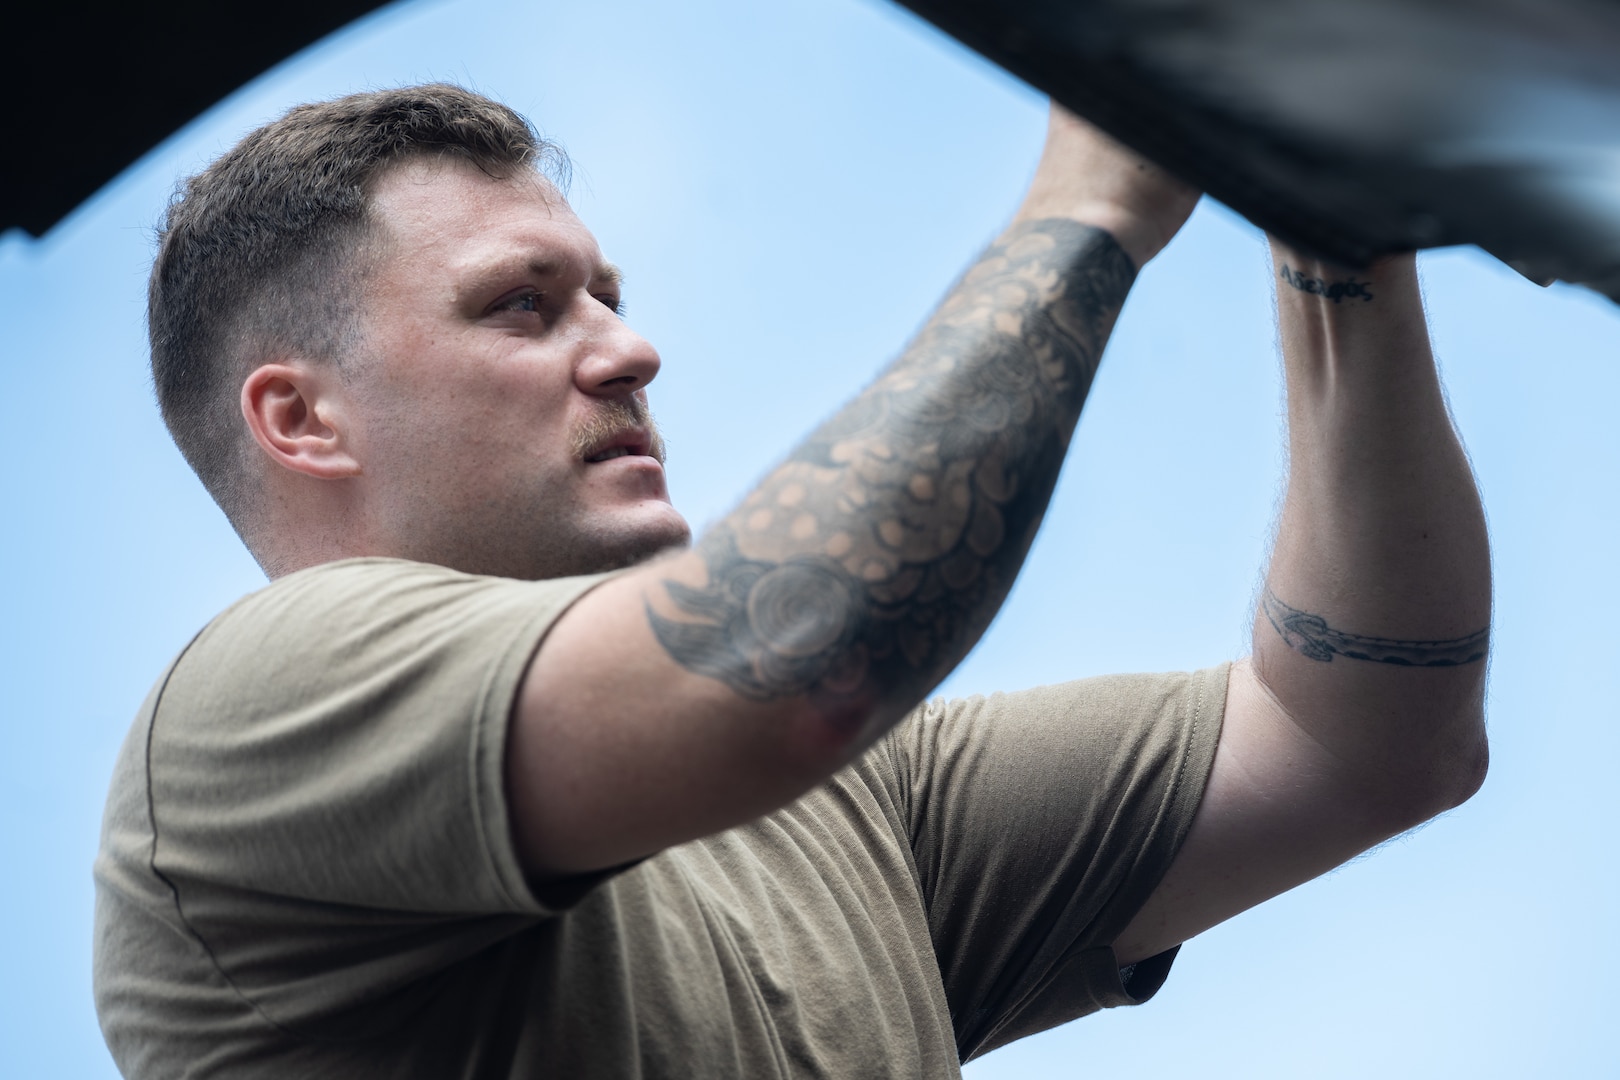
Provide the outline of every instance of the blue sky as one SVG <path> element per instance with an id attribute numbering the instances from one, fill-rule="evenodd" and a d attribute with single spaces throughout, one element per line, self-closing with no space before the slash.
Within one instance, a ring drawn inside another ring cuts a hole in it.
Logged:
<path id="1" fill-rule="evenodd" d="M 628 318 L 665 356 L 652 401 L 670 440 L 672 493 L 695 523 L 711 521 L 802 434 L 895 354 L 942 292 L 1010 213 L 1039 153 L 1045 106 L 1036 93 L 879 0 L 504 5 L 416 0 L 383 11 L 266 75 L 169 140 L 38 243 L 14 233 L 0 239 L 0 325 L 13 454 L 4 478 L 4 673 L 0 919 L 0 1076 L 111 1078 L 89 997 L 90 867 L 110 765 L 133 713 L 165 661 L 217 610 L 264 580 L 166 439 L 148 391 L 142 316 L 152 230 L 170 187 L 252 127 L 302 100 L 411 81 L 454 79 L 504 99 L 565 145 L 575 160 L 574 204 L 627 274 Z M 1593 1076 L 1620 1072 L 1611 1026 L 1620 956 L 1609 780 L 1620 751 L 1620 573 L 1615 564 L 1619 308 L 1577 289 L 1539 289 L 1474 251 L 1444 251 L 1423 257 L 1427 299 L 1453 409 L 1479 474 L 1493 533 L 1497 597 L 1490 697 L 1494 766 L 1483 793 L 1456 813 L 1190 943 L 1157 1001 L 1057 1029 L 968 1066 L 973 1079 L 1159 1071 L 1222 1077 Z M 996 627 L 946 687 L 953 692 L 1011 688 L 1095 673 L 1200 667 L 1241 653 L 1281 477 L 1280 389 L 1267 260 L 1255 230 L 1207 200 L 1183 234 L 1141 278 L 1109 351 L 1040 541 Z"/>

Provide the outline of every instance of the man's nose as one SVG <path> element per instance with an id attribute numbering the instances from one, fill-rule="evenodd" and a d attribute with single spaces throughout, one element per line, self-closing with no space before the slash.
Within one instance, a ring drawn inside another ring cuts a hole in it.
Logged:
<path id="1" fill-rule="evenodd" d="M 656 376 L 661 365 L 659 354 L 651 344 L 625 324 L 619 316 L 593 299 L 591 303 L 600 308 L 600 314 L 591 313 L 580 358 L 575 367 L 575 381 L 581 391 L 598 396 L 623 396 L 643 388 Z"/>

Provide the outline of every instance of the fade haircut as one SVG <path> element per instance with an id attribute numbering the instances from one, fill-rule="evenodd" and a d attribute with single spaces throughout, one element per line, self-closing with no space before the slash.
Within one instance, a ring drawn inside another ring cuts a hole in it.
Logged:
<path id="1" fill-rule="evenodd" d="M 361 301 L 378 246 L 370 198 L 380 178 L 405 160 L 439 156 L 467 161 L 500 179 L 533 169 L 563 185 L 568 163 L 559 147 L 542 139 L 522 116 L 502 104 L 454 85 L 431 84 L 358 94 L 294 108 L 281 118 L 258 129 L 177 189 L 168 206 L 149 283 L 148 322 L 153 379 L 164 422 L 186 460 L 250 548 L 255 496 L 253 441 L 239 410 L 240 387 L 254 367 L 288 353 L 342 367 L 360 342 Z"/>

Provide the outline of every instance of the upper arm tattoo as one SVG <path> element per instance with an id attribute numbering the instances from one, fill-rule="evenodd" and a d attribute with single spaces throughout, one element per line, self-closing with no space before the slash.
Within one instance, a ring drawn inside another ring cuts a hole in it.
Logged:
<path id="1" fill-rule="evenodd" d="M 1409 640 L 1377 637 L 1348 633 L 1329 626 L 1324 619 L 1285 604 L 1267 588 L 1262 601 L 1262 611 L 1285 644 L 1311 659 L 1330 663 L 1335 654 L 1361 660 L 1397 665 L 1434 667 L 1463 665 L 1480 661 L 1488 654 L 1489 627 L 1460 638 L 1440 640 Z"/>
<path id="2" fill-rule="evenodd" d="M 1045 220 L 1012 229 L 969 271 L 899 361 L 815 433 L 697 545 L 708 575 L 701 587 L 665 581 L 670 613 L 647 609 L 653 631 L 666 653 L 687 669 L 721 680 L 741 696 L 762 701 L 806 694 L 822 706 L 865 708 L 884 700 L 919 699 L 977 639 L 1006 595 L 1039 524 L 1110 329 L 1136 271 L 1108 234 L 1067 220 Z"/>

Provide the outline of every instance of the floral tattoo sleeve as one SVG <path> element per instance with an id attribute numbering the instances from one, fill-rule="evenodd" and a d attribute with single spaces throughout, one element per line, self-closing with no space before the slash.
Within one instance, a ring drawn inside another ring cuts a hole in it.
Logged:
<path id="1" fill-rule="evenodd" d="M 647 609 L 661 647 L 683 667 L 722 681 L 741 696 L 762 701 L 803 694 L 827 708 L 867 707 L 880 701 L 920 697 L 973 645 L 1005 597 L 1040 522 L 1108 334 L 1136 272 L 1128 258 L 1107 233 L 1066 220 L 1044 220 L 1011 230 L 969 271 L 902 357 L 796 451 L 697 545 L 708 575 L 701 587 L 666 580 L 667 614 Z"/>

